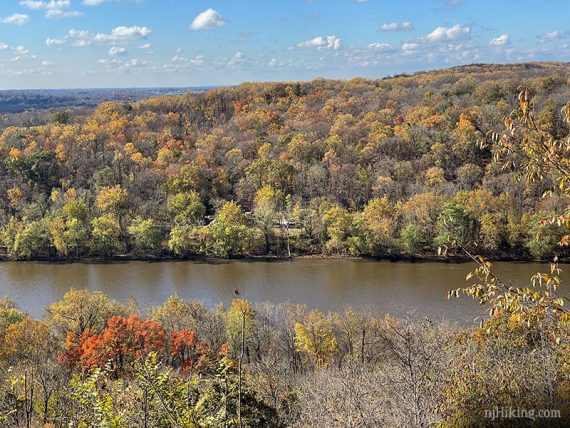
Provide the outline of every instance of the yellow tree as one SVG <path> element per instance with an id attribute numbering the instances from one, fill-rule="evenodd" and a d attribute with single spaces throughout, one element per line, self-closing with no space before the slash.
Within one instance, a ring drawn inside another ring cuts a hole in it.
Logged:
<path id="1" fill-rule="evenodd" d="M 321 312 L 317 310 L 312 310 L 303 322 L 298 322 L 294 324 L 295 338 L 295 344 L 298 351 L 304 354 L 313 361 L 317 367 L 327 367 L 338 349 L 338 344 L 334 334 L 331 321 Z"/>

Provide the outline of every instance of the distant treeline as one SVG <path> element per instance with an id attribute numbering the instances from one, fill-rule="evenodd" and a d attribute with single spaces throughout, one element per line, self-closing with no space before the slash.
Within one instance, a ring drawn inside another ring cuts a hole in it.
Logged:
<path id="1" fill-rule="evenodd" d="M 495 148 L 489 133 L 505 129 L 504 118 L 516 107 L 521 86 L 530 89 L 536 125 L 543 134 L 562 140 L 569 132 L 560 109 L 570 100 L 570 65 L 535 63 L 512 65 L 476 65 L 376 80 L 355 79 L 347 81 L 319 80 L 308 82 L 246 84 L 199 93 L 149 98 L 138 102 L 102 103 L 89 115 L 57 110 L 21 126 L 5 127 L 0 137 L 0 243 L 6 256 L 14 259 L 128 256 L 139 257 L 239 256 L 320 254 L 383 257 L 432 255 L 451 242 L 488 256 L 524 259 L 566 255 L 568 249 L 557 245 L 567 226 L 545 221 L 568 206 L 568 199 L 557 192 L 549 176 L 530 182 L 517 180 L 517 172 L 494 161 Z"/>
<path id="2" fill-rule="evenodd" d="M 69 89 L 51 90 L 47 89 L 25 90 L 0 90 L 0 114 L 44 110 L 58 108 L 93 108 L 101 103 L 110 101 L 119 102 L 135 102 L 153 96 L 182 94 L 189 91 L 194 92 L 200 92 L 212 89 L 211 87 L 196 87 L 194 88 L 123 88 L 95 89 Z"/>

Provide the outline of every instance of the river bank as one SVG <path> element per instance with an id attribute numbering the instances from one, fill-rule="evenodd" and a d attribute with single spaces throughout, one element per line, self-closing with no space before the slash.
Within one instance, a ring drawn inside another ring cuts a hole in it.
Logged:
<path id="1" fill-rule="evenodd" d="M 449 254 L 445 256 L 429 253 L 411 256 L 407 255 L 394 255 L 375 257 L 367 257 L 346 255 L 306 254 L 294 255 L 290 257 L 283 255 L 242 255 L 223 258 L 201 255 L 196 255 L 181 257 L 169 255 L 160 256 L 146 255 L 119 255 L 104 257 L 97 256 L 73 257 L 33 257 L 26 259 L 16 259 L 0 254 L 0 262 L 35 262 L 59 264 L 71 264 L 75 263 L 94 264 L 106 264 L 132 262 L 154 262 L 152 263 L 186 261 L 221 263 L 233 260 L 256 262 L 281 262 L 295 259 L 336 260 L 350 260 L 381 261 L 415 263 L 468 263 L 473 261 L 469 256 L 457 254 Z M 506 254 L 498 256 L 485 256 L 485 259 L 491 262 L 532 263 L 544 264 L 551 263 L 553 260 L 539 260 L 528 258 L 511 256 Z M 561 264 L 570 264 L 570 257 L 557 260 Z"/>

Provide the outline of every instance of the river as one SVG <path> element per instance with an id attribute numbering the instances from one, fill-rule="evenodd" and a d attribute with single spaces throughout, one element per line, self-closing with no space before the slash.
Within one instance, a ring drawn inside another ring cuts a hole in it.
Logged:
<path id="1" fill-rule="evenodd" d="M 397 316 L 427 317 L 434 320 L 447 320 L 465 325 L 473 322 L 485 310 L 468 297 L 450 300 L 445 299 L 447 290 L 465 285 L 465 275 L 473 268 L 473 263 L 397 262 L 337 259 L 296 259 L 292 261 L 226 261 L 136 262 L 101 264 L 76 263 L 72 264 L 55 264 L 28 262 L 0 262 L 0 297 L 6 296 L 15 301 L 20 309 L 37 318 L 43 317 L 45 306 L 60 299 L 68 289 L 73 287 L 101 291 L 122 302 L 132 297 L 143 310 L 159 305 L 169 296 L 176 293 L 182 298 L 200 300 L 211 306 L 221 302 L 227 305 L 233 297 L 233 288 L 239 288 L 241 295 L 255 302 L 286 302 L 301 303 L 327 311 L 334 311 L 349 307 L 359 310 L 372 310 L 382 314 L 388 313 Z M 532 263 L 511 263 L 501 262 L 495 264 L 499 276 L 527 284 L 530 277 L 538 271 L 547 271 L 549 266 Z M 561 276 L 567 285 L 570 277 L 567 271 Z M 568 296 L 569 287 L 565 284 L 561 294 Z"/>

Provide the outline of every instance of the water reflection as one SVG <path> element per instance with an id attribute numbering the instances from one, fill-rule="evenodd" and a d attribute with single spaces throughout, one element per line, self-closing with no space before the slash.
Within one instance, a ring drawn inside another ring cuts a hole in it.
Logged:
<path id="1" fill-rule="evenodd" d="M 400 316 L 413 312 L 415 316 L 469 323 L 482 312 L 481 308 L 468 298 L 446 301 L 445 296 L 448 289 L 462 286 L 467 272 L 473 267 L 468 264 L 424 263 L 399 263 L 352 260 L 299 259 L 292 261 L 274 262 L 224 261 L 205 262 L 201 261 L 152 263 L 140 262 L 108 264 L 53 264 L 8 262 L 0 264 L 0 296 L 5 295 L 16 301 L 20 308 L 35 317 L 42 317 L 45 305 L 60 299 L 70 287 L 102 291 L 111 297 L 123 301 L 132 298 L 143 308 L 150 308 L 161 303 L 169 296 L 175 293 L 186 299 L 200 299 L 211 307 L 220 302 L 228 305 L 232 298 L 233 288 L 239 288 L 244 296 L 256 302 L 270 301 L 276 303 L 289 301 L 327 310 L 338 310 L 350 306 L 356 309 L 370 308 L 381 313 L 389 313 Z M 548 265 L 513 263 L 497 263 L 496 267 L 499 274 L 523 283 L 539 270 L 546 272 Z M 562 273 L 563 279 L 570 279 L 568 273 Z"/>

